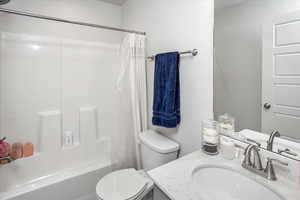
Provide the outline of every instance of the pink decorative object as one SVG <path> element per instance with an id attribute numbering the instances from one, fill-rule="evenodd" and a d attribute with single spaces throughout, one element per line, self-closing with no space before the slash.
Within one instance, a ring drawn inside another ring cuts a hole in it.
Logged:
<path id="1" fill-rule="evenodd" d="M 24 144 L 23 147 L 23 157 L 29 157 L 33 155 L 34 151 L 34 147 L 32 143 L 28 142 Z"/>
<path id="2" fill-rule="evenodd" d="M 10 151 L 10 145 L 6 142 L 5 141 L 6 138 L 4 138 L 0 140 L 0 157 L 7 157 L 9 155 Z"/>
<path id="3" fill-rule="evenodd" d="M 14 143 L 11 148 L 11 152 L 10 154 L 11 158 L 15 160 L 23 157 L 23 144 L 21 143 Z"/>

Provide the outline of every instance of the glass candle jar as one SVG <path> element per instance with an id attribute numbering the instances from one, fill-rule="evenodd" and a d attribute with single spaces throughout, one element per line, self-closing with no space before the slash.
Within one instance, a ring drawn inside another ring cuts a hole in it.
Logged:
<path id="1" fill-rule="evenodd" d="M 213 120 L 208 120 L 206 121 L 202 121 L 202 149 L 204 153 L 211 155 L 215 155 L 219 153 L 219 135 L 217 129 L 217 122 Z"/>
<path id="2" fill-rule="evenodd" d="M 235 128 L 235 119 L 229 115 L 227 114 L 225 114 L 218 117 L 218 129 L 219 133 L 225 135 L 230 136 L 234 136 Z"/>

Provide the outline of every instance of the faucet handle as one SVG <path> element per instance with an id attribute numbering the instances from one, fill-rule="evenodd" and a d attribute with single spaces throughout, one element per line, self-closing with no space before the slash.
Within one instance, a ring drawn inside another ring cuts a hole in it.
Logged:
<path id="1" fill-rule="evenodd" d="M 249 139 L 251 138 L 246 138 L 246 141 L 256 144 L 258 147 L 261 147 L 261 143 L 256 141 L 257 140 Z"/>
<path id="2" fill-rule="evenodd" d="M 288 148 L 287 148 L 283 150 L 282 149 L 278 149 L 278 153 L 280 154 L 284 154 L 282 153 L 286 154 L 296 157 L 298 156 L 298 154 L 294 152 L 293 152 Z"/>
<path id="3" fill-rule="evenodd" d="M 264 171 L 267 175 L 267 179 L 271 180 L 275 180 L 273 181 L 277 180 L 277 179 L 274 169 L 273 165 L 273 161 L 279 164 L 286 166 L 288 166 L 288 163 L 282 161 L 277 159 L 273 159 L 268 157 L 267 159 L 267 163 L 266 167 Z"/>

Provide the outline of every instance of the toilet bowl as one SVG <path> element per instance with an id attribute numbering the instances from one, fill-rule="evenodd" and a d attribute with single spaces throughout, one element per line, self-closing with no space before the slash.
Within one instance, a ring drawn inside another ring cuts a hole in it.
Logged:
<path id="1" fill-rule="evenodd" d="M 154 184 L 151 179 L 147 176 L 146 171 L 150 170 L 157 167 L 167 163 L 177 158 L 179 150 L 179 145 L 173 141 L 163 136 L 152 130 L 150 130 L 140 134 L 141 148 L 141 159 L 143 170 L 139 171 L 132 169 L 127 169 L 115 171 L 110 173 L 102 178 L 98 183 L 96 187 L 96 192 L 99 200 L 140 200 L 144 198 L 147 194 L 152 189 Z"/>

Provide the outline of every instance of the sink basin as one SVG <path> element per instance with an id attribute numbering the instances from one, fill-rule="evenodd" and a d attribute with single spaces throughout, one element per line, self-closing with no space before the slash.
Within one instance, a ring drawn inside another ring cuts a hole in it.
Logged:
<path id="1" fill-rule="evenodd" d="M 265 200 L 285 200 L 281 196 L 270 188 L 262 184 L 255 181 L 255 180 L 248 177 L 230 168 L 211 166 L 203 166 L 197 168 L 193 170 L 192 176 L 193 180 L 197 185 L 202 200 Z"/>

